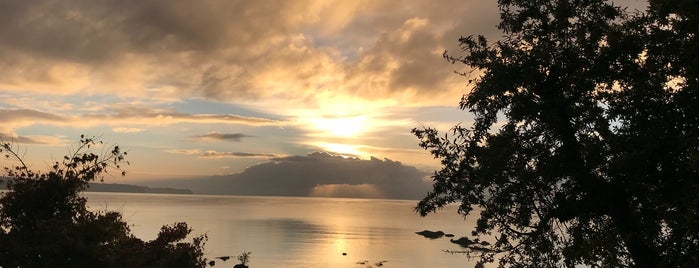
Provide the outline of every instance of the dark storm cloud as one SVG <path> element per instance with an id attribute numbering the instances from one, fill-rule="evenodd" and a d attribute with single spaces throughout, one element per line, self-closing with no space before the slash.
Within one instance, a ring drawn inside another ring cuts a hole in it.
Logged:
<path id="1" fill-rule="evenodd" d="M 377 197 L 395 199 L 420 199 L 429 189 L 429 184 L 422 180 L 426 174 L 413 167 L 404 165 L 399 162 L 374 158 L 367 160 L 330 155 L 325 153 L 313 153 L 306 156 L 295 156 L 275 158 L 269 162 L 253 166 L 240 173 L 228 175 L 189 180 L 152 183 L 174 187 L 182 187 L 192 189 L 195 193 L 210 194 L 266 195 L 283 196 L 307 196 L 318 195 L 340 197 Z M 329 189 L 338 190 L 331 192 L 321 192 Z"/>
<path id="2" fill-rule="evenodd" d="M 194 136 L 191 138 L 198 139 L 204 139 L 227 141 L 239 142 L 244 138 L 250 137 L 254 137 L 255 136 L 251 136 L 240 133 L 221 133 L 214 132 L 206 134 Z"/>

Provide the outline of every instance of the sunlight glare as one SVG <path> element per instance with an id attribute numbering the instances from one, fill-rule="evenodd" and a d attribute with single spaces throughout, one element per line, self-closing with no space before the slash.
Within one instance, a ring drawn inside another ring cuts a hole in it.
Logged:
<path id="1" fill-rule="evenodd" d="M 335 239 L 333 244 L 334 244 L 336 253 L 337 252 L 346 252 L 347 250 L 347 243 L 345 237 L 343 236 L 338 235 Z"/>
<path id="2" fill-rule="evenodd" d="M 313 119 L 312 120 L 313 125 L 318 129 L 336 137 L 348 138 L 357 136 L 364 132 L 366 128 L 366 118 L 363 116 L 345 117 L 341 117 L 325 117 Z"/>

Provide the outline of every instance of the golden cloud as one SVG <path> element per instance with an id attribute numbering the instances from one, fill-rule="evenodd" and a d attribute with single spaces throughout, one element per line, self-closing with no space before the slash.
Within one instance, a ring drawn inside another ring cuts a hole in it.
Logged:
<path id="1" fill-rule="evenodd" d="M 484 31 L 475 27 L 495 26 L 495 4 L 472 0 L 466 2 L 453 0 L 437 3 L 430 1 L 356 1 L 330 2 L 318 0 L 294 1 L 179 1 L 157 1 L 113 1 L 29 2 L 19 1 L 0 11 L 4 23 L 0 30 L 0 87 L 6 90 L 54 95 L 91 94 L 112 94 L 150 98 L 202 97 L 229 100 L 263 100 L 274 98 L 287 100 L 289 105 L 322 103 L 327 100 L 348 95 L 371 101 L 389 100 L 408 105 L 453 102 L 454 92 L 458 92 L 451 66 L 441 60 L 440 53 L 456 44 L 456 38 L 463 33 Z M 467 8 L 472 16 L 462 16 Z"/>
<path id="2" fill-rule="evenodd" d="M 142 130 L 139 128 L 127 128 L 119 127 L 124 125 L 153 126 L 157 126 L 168 125 L 178 123 L 192 123 L 211 124 L 216 123 L 250 125 L 256 126 L 279 125 L 283 125 L 287 122 L 264 118 L 243 116 L 230 114 L 194 114 L 182 113 L 139 107 L 130 107 L 132 108 L 117 109 L 116 113 L 104 114 L 64 115 L 50 113 L 27 109 L 4 109 L 0 108 L 0 123 L 4 128 L 13 129 L 38 124 L 46 124 L 51 125 L 80 127 L 102 125 L 120 126 L 113 128 L 114 132 L 137 132 Z"/>

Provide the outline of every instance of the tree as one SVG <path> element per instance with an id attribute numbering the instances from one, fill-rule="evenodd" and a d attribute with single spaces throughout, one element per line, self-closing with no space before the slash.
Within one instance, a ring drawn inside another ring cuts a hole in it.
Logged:
<path id="1" fill-rule="evenodd" d="M 490 44 L 484 36 L 469 36 L 458 39 L 465 55 L 460 56 L 444 55 L 448 61 L 466 64 L 470 69 L 462 74 L 468 78 L 471 91 L 461 99 L 460 108 L 474 114 L 472 126 L 455 126 L 446 136 L 431 128 L 413 129 L 422 147 L 441 160 L 442 168 L 434 173 L 433 190 L 417 204 L 416 210 L 423 216 L 451 203 L 460 203 L 459 214 L 479 213 L 473 236 L 494 240 L 487 249 L 480 248 L 477 266 L 496 261 L 502 266 L 525 267 L 555 267 L 582 264 L 594 267 L 699 267 L 699 65 L 699 26 L 698 1 L 650 1 L 647 12 L 631 12 L 602 0 L 565 0 L 549 1 L 499 0 L 501 21 L 498 27 L 506 34 L 501 40 Z"/>
<path id="2" fill-rule="evenodd" d="M 127 163 L 125 159 L 126 153 L 117 146 L 110 147 L 101 155 L 90 152 L 90 149 L 100 144 L 93 139 L 81 136 L 80 145 L 71 155 L 63 158 L 61 162 L 55 162 L 50 171 L 43 173 L 31 171 L 17 153 L 12 144 L 3 142 L 0 151 L 4 153 L 6 159 L 15 159 L 19 164 L 14 167 L 5 167 L 7 190 L 0 198 L 0 266 L 7 267 L 204 267 L 203 248 L 206 236 L 193 237 L 192 242 L 180 242 L 191 233 L 191 229 L 184 223 L 176 223 L 171 226 L 163 226 L 157 238 L 153 241 L 145 242 L 133 236 L 127 224 L 119 212 L 94 212 L 87 210 L 86 201 L 79 193 L 87 188 L 88 183 L 107 174 L 109 170 L 118 170 L 125 175 L 120 166 Z"/>

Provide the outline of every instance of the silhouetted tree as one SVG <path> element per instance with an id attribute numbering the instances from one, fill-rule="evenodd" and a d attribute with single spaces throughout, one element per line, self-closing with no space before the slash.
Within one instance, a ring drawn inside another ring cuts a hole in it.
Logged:
<path id="1" fill-rule="evenodd" d="M 442 161 L 442 169 L 434 173 L 434 188 L 415 208 L 423 216 L 450 203 L 460 202 L 459 214 L 479 213 L 474 235 L 495 242 L 485 249 L 480 248 L 478 266 L 497 260 L 501 266 L 524 267 L 552 267 L 584 264 L 596 267 L 699 267 L 699 60 L 699 1 L 650 1 L 648 11 L 631 13 L 606 1 L 594 0 L 500 0 L 501 21 L 499 27 L 506 36 L 492 44 L 482 36 L 463 37 L 459 40 L 465 54 L 461 56 L 444 55 L 448 60 L 465 64 L 471 69 L 461 74 L 467 77 L 472 90 L 461 99 L 460 107 L 475 115 L 472 126 L 457 126 L 444 136 L 432 128 L 414 129 L 422 147 Z"/>
<path id="2" fill-rule="evenodd" d="M 121 165 L 128 164 L 125 160 L 126 153 L 117 146 L 110 147 L 105 153 L 100 155 L 90 152 L 90 148 L 98 145 L 95 140 L 81 136 L 80 145 L 71 155 L 63 158 L 61 162 L 55 162 L 50 171 L 41 173 L 30 170 L 10 143 L 3 143 L 0 150 L 7 159 L 15 159 L 19 164 L 13 167 L 5 167 L 8 191 L 0 196 L 0 266 L 5 267 L 204 267 L 203 248 L 206 236 L 195 237 L 192 242 L 179 242 L 187 237 L 191 230 L 185 223 L 177 223 L 171 226 L 163 226 L 157 238 L 153 241 L 145 242 L 133 236 L 127 224 L 119 212 L 92 212 L 87 210 L 85 197 L 79 195 L 91 182 L 112 170 L 121 170 Z"/>

